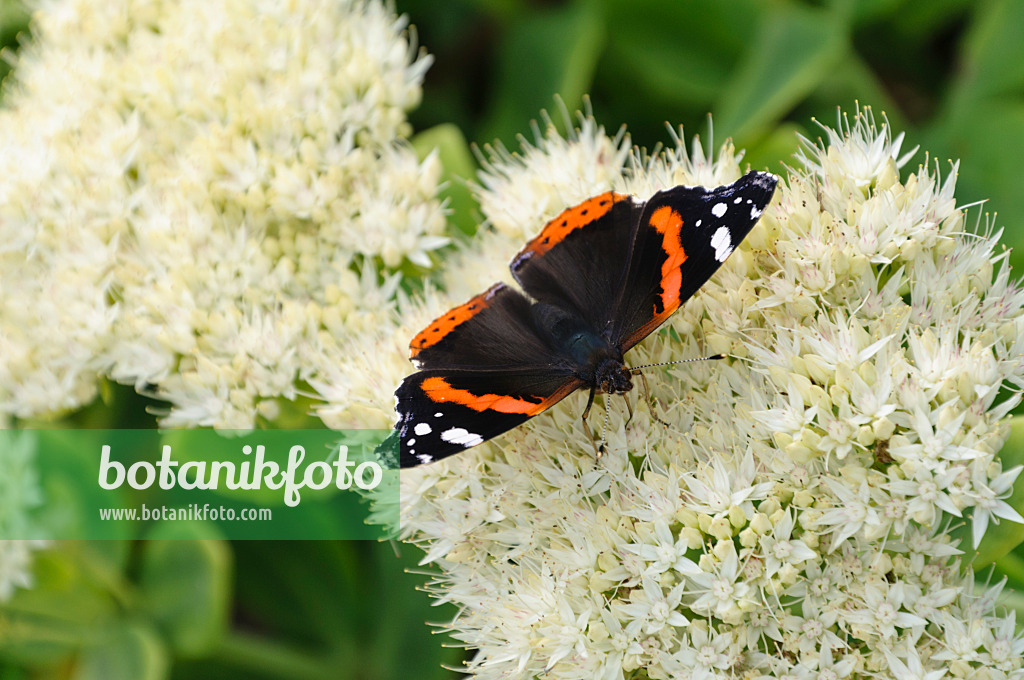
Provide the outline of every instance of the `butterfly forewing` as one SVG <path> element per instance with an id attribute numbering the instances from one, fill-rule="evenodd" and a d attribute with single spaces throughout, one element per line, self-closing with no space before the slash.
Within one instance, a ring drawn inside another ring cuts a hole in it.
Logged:
<path id="1" fill-rule="evenodd" d="M 655 330 L 710 278 L 754 226 L 773 195 L 777 179 L 769 173 L 751 172 L 731 184 L 712 189 L 682 186 L 657 193 L 646 203 L 630 248 L 628 269 L 617 290 L 617 302 L 609 306 L 609 323 L 614 327 L 613 338 L 624 352 Z"/>
<path id="2" fill-rule="evenodd" d="M 626 195 L 608 192 L 592 198 L 563 212 L 547 224 L 537 237 L 531 240 L 509 264 L 513 275 L 530 297 L 573 313 L 593 326 L 595 331 L 601 332 L 609 311 L 609 301 L 615 299 L 626 270 L 627 258 L 635 224 L 640 216 L 643 205 Z"/>

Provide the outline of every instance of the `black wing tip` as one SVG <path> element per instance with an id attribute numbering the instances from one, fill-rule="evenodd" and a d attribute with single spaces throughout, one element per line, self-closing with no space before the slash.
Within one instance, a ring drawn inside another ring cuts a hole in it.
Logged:
<path id="1" fill-rule="evenodd" d="M 717 186 L 689 185 L 682 184 L 659 191 L 648 201 L 648 205 L 659 203 L 659 197 L 666 201 L 672 196 L 691 196 L 704 198 L 715 195 L 736 193 L 737 191 L 748 190 L 763 192 L 764 204 L 768 203 L 773 195 L 780 178 L 776 175 L 767 171 L 751 170 L 738 179 L 731 183 Z"/>
<path id="2" fill-rule="evenodd" d="M 779 181 L 779 177 L 769 172 L 752 170 L 735 182 L 738 184 L 742 183 L 749 184 L 773 193 Z"/>

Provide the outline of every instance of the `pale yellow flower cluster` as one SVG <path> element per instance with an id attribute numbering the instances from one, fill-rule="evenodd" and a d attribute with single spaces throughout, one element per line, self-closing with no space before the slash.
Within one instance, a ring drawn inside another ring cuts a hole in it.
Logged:
<path id="1" fill-rule="evenodd" d="M 927 165 L 904 175 L 901 145 L 865 111 L 817 144 L 808 143 L 755 230 L 709 283 L 660 331 L 631 352 L 628 361 L 644 364 L 725 352 L 731 359 L 651 370 L 648 375 L 660 425 L 642 405 L 627 425 L 623 405 L 611 399 L 606 455 L 596 462 L 579 420 L 586 394 L 578 394 L 490 444 L 403 474 L 402 525 L 406 539 L 425 549 L 424 563 L 439 569 L 430 589 L 459 610 L 450 632 L 477 652 L 469 668 L 479 678 L 585 679 L 762 677 L 799 678 L 1024 677 L 1024 643 L 1010 618 L 993 613 L 999 586 L 978 598 L 949 525 L 970 516 L 976 543 L 993 517 L 1022 521 L 1005 500 L 1020 469 L 1003 470 L 997 457 L 1024 377 L 1024 292 L 1011 281 L 996 235 L 968 233 L 954 197 L 955 169 L 943 178 Z M 739 159 L 727 145 L 713 161 L 697 145 L 689 155 L 681 144 L 655 157 L 618 157 L 624 138 L 609 138 L 589 121 L 568 141 L 547 136 L 518 156 L 496 153 L 482 181 L 481 205 L 501 236 L 484 236 L 464 260 L 477 262 L 470 282 L 478 292 L 495 279 L 524 237 L 578 197 L 612 188 L 644 197 L 675 182 L 718 184 L 740 176 Z M 431 313 L 410 311 L 408 326 L 378 352 L 397 352 Z M 599 167 L 592 185 L 572 173 L 589 162 Z M 395 384 L 407 371 L 378 359 Z M 439 295 L 424 303 L 434 314 L 445 309 Z M 521 202 L 542 208 L 533 216 L 516 212 Z M 506 201 L 505 192 L 537 193 Z"/>
<path id="2" fill-rule="evenodd" d="M 379 1 L 184 0 L 179 2 L 64 0 L 43 4 L 32 20 L 35 42 L 22 49 L 0 119 L 0 412 L 22 417 L 59 412 L 91 401 L 101 375 L 133 385 L 170 403 L 163 424 L 249 428 L 259 416 L 274 417 L 278 398 L 293 398 L 301 382 L 315 378 L 311 355 L 341 340 L 354 329 L 378 323 L 393 311 L 398 268 L 407 262 L 430 267 L 430 252 L 446 243 L 444 213 L 437 195 L 441 167 L 434 155 L 421 162 L 403 141 L 410 131 L 404 112 L 417 104 L 428 57 L 417 54 L 401 20 Z"/>

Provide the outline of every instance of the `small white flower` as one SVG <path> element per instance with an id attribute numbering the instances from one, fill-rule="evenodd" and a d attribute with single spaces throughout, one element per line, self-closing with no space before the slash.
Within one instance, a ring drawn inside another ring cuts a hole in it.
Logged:
<path id="1" fill-rule="evenodd" d="M 765 564 L 766 575 L 772 576 L 784 565 L 791 565 L 798 568 L 803 562 L 816 558 L 817 554 L 807 546 L 805 542 L 792 537 L 795 524 L 795 517 L 793 513 L 787 512 L 774 525 L 771 534 L 761 537 L 759 541 L 759 549 Z"/>
<path id="2" fill-rule="evenodd" d="M 654 535 L 655 543 L 645 543 L 626 545 L 625 549 L 636 554 L 644 560 L 649 563 L 645 573 L 650 572 L 655 576 L 671 569 L 683 575 L 695 576 L 702 573 L 696 563 L 685 556 L 689 548 L 689 542 L 684 536 L 674 537 L 671 530 L 664 520 L 656 520 L 654 524 Z"/>
<path id="3" fill-rule="evenodd" d="M 897 637 L 897 629 L 915 628 L 922 629 L 927 625 L 928 621 L 914 614 L 903 610 L 903 601 L 898 588 L 884 586 L 880 584 L 869 584 L 864 587 L 862 608 L 852 609 L 847 618 L 850 623 L 864 626 L 873 634 L 885 639 L 893 639 Z"/>
<path id="4" fill-rule="evenodd" d="M 884 653 L 890 671 L 897 680 L 941 680 L 948 671 L 944 668 L 939 668 L 932 670 L 926 670 L 915 648 L 908 646 L 905 652 L 906 656 L 903 660 L 888 648 L 884 648 Z"/>
<path id="5" fill-rule="evenodd" d="M 642 588 L 632 591 L 629 603 L 612 604 L 612 610 L 625 617 L 641 622 L 643 634 L 659 634 L 666 626 L 685 627 L 690 622 L 682 613 L 678 611 L 684 590 L 684 584 L 679 584 L 667 591 L 652 577 L 643 577 Z"/>
<path id="6" fill-rule="evenodd" d="M 719 562 L 706 571 L 689 577 L 695 585 L 693 593 L 697 596 L 690 605 L 691 609 L 699 615 L 718 618 L 730 623 L 737 623 L 742 617 L 743 611 L 751 608 L 753 597 L 751 585 L 747 583 L 740 568 L 739 558 L 731 542 L 720 544 L 725 545 L 727 549 Z"/>
<path id="7" fill-rule="evenodd" d="M 975 504 L 972 513 L 972 523 L 973 547 L 977 548 L 986 531 L 987 526 L 991 518 L 1001 518 L 1018 523 L 1024 523 L 1024 518 L 1011 506 L 1002 499 L 1009 497 L 1013 484 L 1023 467 L 1017 466 L 989 480 L 987 472 L 982 472 L 979 466 L 974 466 L 975 472 L 971 494 Z"/>

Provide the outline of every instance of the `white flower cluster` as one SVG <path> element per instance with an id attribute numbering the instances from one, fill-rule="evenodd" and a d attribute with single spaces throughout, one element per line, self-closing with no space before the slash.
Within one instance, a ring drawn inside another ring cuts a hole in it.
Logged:
<path id="1" fill-rule="evenodd" d="M 1024 293 L 1012 281 L 996 235 L 968 233 L 953 195 L 956 168 L 943 179 L 926 165 L 902 177 L 900 144 L 864 110 L 819 145 L 809 143 L 751 236 L 671 322 L 626 357 L 636 365 L 724 352 L 732 358 L 648 372 L 658 423 L 642 405 L 628 424 L 617 398 L 611 401 L 606 455 L 597 461 L 578 421 L 586 394 L 579 394 L 491 444 L 403 474 L 402 528 L 439 571 L 431 587 L 437 598 L 458 606 L 451 633 L 477 652 L 468 668 L 476 677 L 610 680 L 650 678 L 1024 678 L 1024 644 L 1012 618 L 994 613 L 1000 585 L 979 596 L 950 529 L 970 516 L 976 544 L 991 518 L 1022 519 L 1004 500 L 1020 469 L 1002 470 L 998 457 L 1024 377 Z M 609 139 L 589 122 L 569 141 L 544 140 L 518 157 L 499 154 L 488 169 L 480 193 L 485 213 L 503 232 L 518 224 L 531 231 L 580 196 L 613 188 L 647 195 L 674 183 L 718 184 L 740 176 L 739 159 L 727 145 L 715 160 L 679 145 L 653 157 L 619 160 L 624 138 Z M 495 272 L 516 251 L 492 252 L 487 242 L 470 256 Z M 572 171 L 589 163 L 605 168 L 588 184 Z M 505 181 L 536 194 L 508 202 Z M 534 216 L 515 212 L 519 204 L 544 207 Z"/>
<path id="2" fill-rule="evenodd" d="M 28 417 L 76 407 L 95 397 L 99 375 L 133 385 L 172 404 L 162 424 L 249 428 L 259 415 L 274 417 L 278 397 L 291 398 L 316 367 L 309 355 L 393 311 L 397 270 L 407 262 L 430 267 L 429 252 L 445 244 L 443 207 L 437 197 L 441 166 L 434 155 L 420 162 L 404 140 L 410 131 L 404 112 L 418 103 L 429 56 L 419 55 L 405 32 L 405 22 L 378 1 L 183 0 L 179 2 L 58 0 L 43 3 L 34 16 L 34 42 L 22 50 L 0 114 L 0 414 Z"/>

